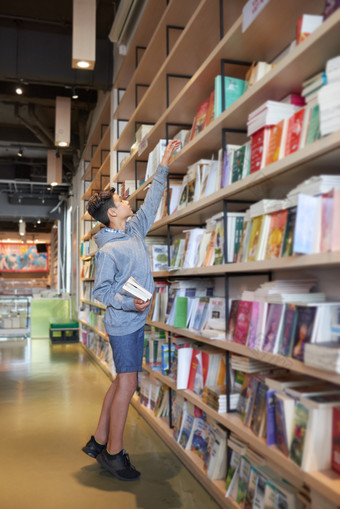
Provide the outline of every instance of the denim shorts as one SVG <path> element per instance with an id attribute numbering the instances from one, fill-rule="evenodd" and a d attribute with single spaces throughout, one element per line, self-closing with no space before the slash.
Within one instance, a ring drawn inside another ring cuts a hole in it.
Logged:
<path id="1" fill-rule="evenodd" d="M 109 339 L 112 349 L 114 362 L 117 373 L 134 372 L 142 371 L 142 365 L 144 345 L 144 326 L 131 334 L 117 336 L 109 335 Z"/>

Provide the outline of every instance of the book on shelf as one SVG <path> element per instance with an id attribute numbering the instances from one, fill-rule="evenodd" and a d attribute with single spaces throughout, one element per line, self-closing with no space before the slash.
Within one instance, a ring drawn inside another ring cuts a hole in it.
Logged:
<path id="1" fill-rule="evenodd" d="M 193 140 L 204 128 L 207 121 L 207 116 L 211 117 L 211 102 L 210 96 L 198 105 L 193 122 L 190 136 L 190 140 Z"/>
<path id="2" fill-rule="evenodd" d="M 146 302 L 152 298 L 152 294 L 142 286 L 131 276 L 130 276 L 126 283 L 123 285 L 123 289 L 125 293 L 129 294 L 129 295 L 140 299 Z"/>
<path id="3" fill-rule="evenodd" d="M 319 15 L 303 14 L 298 20 L 297 24 L 297 28 L 296 41 L 298 45 L 302 42 L 322 24 L 323 20 L 323 16 Z"/>
<path id="4" fill-rule="evenodd" d="M 225 101 L 224 110 L 231 106 L 244 92 L 244 80 L 228 76 L 224 76 L 224 83 L 222 84 L 222 75 L 216 76 L 214 81 L 215 85 L 214 92 L 214 117 L 216 118 L 223 112 L 222 97 L 222 88 L 223 84 L 224 84 L 224 99 Z"/>
<path id="5" fill-rule="evenodd" d="M 331 463 L 331 467 L 334 472 L 340 474 L 340 407 L 333 407 L 332 418 L 332 442 Z"/>
<path id="6" fill-rule="evenodd" d="M 264 61 L 254 61 L 251 66 L 248 70 L 246 74 L 245 80 L 244 91 L 245 92 L 250 88 L 257 82 L 274 67 L 272 63 L 268 63 Z"/>

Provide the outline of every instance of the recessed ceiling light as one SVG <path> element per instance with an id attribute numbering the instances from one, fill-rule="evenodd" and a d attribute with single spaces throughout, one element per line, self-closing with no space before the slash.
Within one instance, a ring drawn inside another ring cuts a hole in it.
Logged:
<path id="1" fill-rule="evenodd" d="M 77 64 L 78 67 L 86 69 L 86 68 L 90 67 L 90 62 L 86 61 L 78 61 Z"/>
<path id="2" fill-rule="evenodd" d="M 17 153 L 18 158 L 19 157 L 22 157 L 23 155 L 23 150 L 21 149 L 19 149 Z"/>
<path id="3" fill-rule="evenodd" d="M 17 95 L 22 95 L 23 93 L 23 91 L 22 87 L 18 86 L 15 91 L 16 91 Z"/>
<path id="4" fill-rule="evenodd" d="M 63 141 L 61 141 L 57 144 L 59 145 L 57 146 L 64 147 L 68 146 L 68 143 Z"/>

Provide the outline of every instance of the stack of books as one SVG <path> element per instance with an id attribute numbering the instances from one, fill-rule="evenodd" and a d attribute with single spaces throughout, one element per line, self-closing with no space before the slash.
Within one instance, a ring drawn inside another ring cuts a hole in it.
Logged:
<path id="1" fill-rule="evenodd" d="M 320 109 L 320 130 L 322 136 L 333 132 L 340 129 L 340 118 L 339 114 L 340 104 L 340 56 L 339 56 L 327 61 L 326 68 L 327 84 L 320 89 L 318 93 L 318 98 Z"/>

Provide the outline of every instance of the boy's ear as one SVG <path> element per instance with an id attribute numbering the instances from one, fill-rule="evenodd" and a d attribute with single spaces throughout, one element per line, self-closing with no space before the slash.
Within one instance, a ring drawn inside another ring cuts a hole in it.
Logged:
<path id="1" fill-rule="evenodd" d="M 117 216 L 116 211 L 117 210 L 113 207 L 110 207 L 107 212 L 109 217 L 115 217 Z"/>

